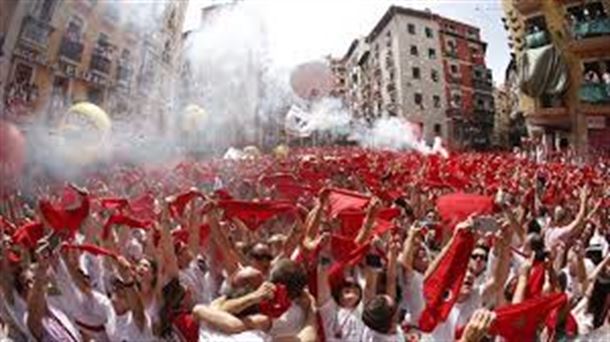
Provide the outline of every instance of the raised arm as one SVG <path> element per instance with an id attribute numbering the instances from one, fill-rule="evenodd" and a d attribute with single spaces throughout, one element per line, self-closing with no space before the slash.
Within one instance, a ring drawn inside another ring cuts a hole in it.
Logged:
<path id="1" fill-rule="evenodd" d="M 162 209 L 162 216 L 158 226 L 160 233 L 159 248 L 161 252 L 161 259 L 163 263 L 164 274 L 164 279 L 163 283 L 179 276 L 179 269 L 177 259 L 173 245 L 173 241 L 171 235 L 171 224 L 169 220 L 169 214 L 166 202 Z"/>
<path id="2" fill-rule="evenodd" d="M 33 284 L 28 294 L 27 303 L 28 314 L 26 323 L 32 335 L 39 340 L 42 338 L 43 330 L 42 320 L 46 314 L 48 309 L 46 299 L 47 285 L 49 281 L 48 275 L 50 251 L 47 247 L 39 255 L 40 258 L 37 266 L 35 270 Z"/>
<path id="3" fill-rule="evenodd" d="M 140 331 L 144 331 L 146 329 L 147 321 L 144 304 L 140 295 L 136 290 L 135 283 L 130 263 L 121 255 L 116 261 L 120 275 L 124 282 L 126 283 L 127 301 L 132 313 L 136 324 Z"/>
<path id="4" fill-rule="evenodd" d="M 510 269 L 510 261 L 512 254 L 510 245 L 513 235 L 510 223 L 504 226 L 496 243 L 494 250 L 497 257 L 493 270 L 492 275 L 488 280 L 484 286 L 482 296 L 484 304 L 489 304 L 497 297 L 507 280 Z"/>
<path id="5" fill-rule="evenodd" d="M 355 241 L 358 245 L 362 244 L 370 238 L 377 215 L 381 206 L 381 201 L 377 198 L 373 198 L 368 206 L 364 222 L 358 234 L 355 239 Z"/>
<path id="6" fill-rule="evenodd" d="M 387 257 L 388 258 L 386 280 L 386 291 L 387 295 L 391 297 L 395 300 L 397 297 L 397 262 L 398 252 L 400 248 L 400 243 L 397 241 L 391 241 L 390 244 Z"/>
<path id="7" fill-rule="evenodd" d="M 580 233 L 584 227 L 584 224 L 586 216 L 586 212 L 587 202 L 589 195 L 589 190 L 587 186 L 581 188 L 580 195 L 580 205 L 579 210 L 576 216 L 572 222 L 566 226 L 558 228 L 554 228 L 559 230 L 557 238 L 564 241 L 569 239 L 580 234 Z"/>
<path id="8" fill-rule="evenodd" d="M 473 224 L 472 218 L 470 218 L 456 225 L 454 229 L 454 233 L 451 237 L 449 241 L 445 245 L 441 251 L 437 256 L 431 263 L 425 272 L 424 279 L 427 279 L 438 267 L 443 260 L 445 256 L 450 248 L 457 234 L 458 230 L 463 229 L 470 229 Z"/>
<path id="9" fill-rule="evenodd" d="M 265 299 L 269 299 L 273 298 L 275 289 L 275 285 L 268 282 L 264 282 L 258 289 L 250 293 L 240 297 L 231 299 L 223 299 L 218 301 L 218 308 L 228 313 L 237 314 L 241 312 L 247 308 L 251 306 L 259 303 Z"/>
<path id="10" fill-rule="evenodd" d="M 409 230 L 406 238 L 403 244 L 403 249 L 401 253 L 398 258 L 398 263 L 400 263 L 404 269 L 407 274 L 413 270 L 413 261 L 415 256 L 417 240 L 421 233 L 421 229 L 414 224 Z"/>
<path id="11" fill-rule="evenodd" d="M 224 267 L 229 274 L 232 274 L 240 268 L 240 264 L 246 264 L 240 253 L 237 252 L 220 226 L 218 209 L 215 207 L 208 212 L 207 217 L 211 232 L 212 239 L 216 245 L 223 253 Z"/>

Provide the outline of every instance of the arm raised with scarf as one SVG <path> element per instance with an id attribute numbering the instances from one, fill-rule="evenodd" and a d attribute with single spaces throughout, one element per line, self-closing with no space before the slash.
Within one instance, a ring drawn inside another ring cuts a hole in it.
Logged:
<path id="1" fill-rule="evenodd" d="M 378 197 L 374 197 L 371 201 L 367 209 L 365 219 L 363 224 L 355 239 L 356 244 L 361 245 L 367 241 L 368 241 L 371 236 L 375 221 L 378 213 L 381 207 L 381 203 Z"/>
<path id="2" fill-rule="evenodd" d="M 171 226 L 167 204 L 165 204 L 162 209 L 162 213 L 159 225 L 160 234 L 159 247 L 161 254 L 161 258 L 163 269 L 163 286 L 172 279 L 179 277 L 179 268 L 177 258 L 174 249 L 170 229 L 171 231 Z"/>
<path id="3" fill-rule="evenodd" d="M 49 282 L 49 278 L 47 273 L 49 268 L 50 263 L 51 252 L 48 245 L 47 246 L 39 249 L 39 260 L 34 273 L 34 278 L 32 286 L 28 292 L 27 303 L 27 308 L 28 312 L 26 324 L 32 334 L 37 340 L 41 340 L 44 329 L 42 321 L 47 314 L 48 309 L 47 302 L 47 286 Z"/>
<path id="4" fill-rule="evenodd" d="M 119 273 L 122 279 L 126 283 L 127 299 L 128 305 L 131 311 L 136 324 L 140 331 L 145 331 L 147 323 L 144 304 L 143 305 L 142 299 L 135 287 L 135 281 L 132 270 L 132 266 L 126 258 L 120 255 L 116 260 L 116 263 L 118 267 Z"/>
<path id="5" fill-rule="evenodd" d="M 512 225 L 509 218 L 503 225 L 493 251 L 497 257 L 493 270 L 492 276 L 488 279 L 483 288 L 482 297 L 483 306 L 492 306 L 492 302 L 497 302 L 501 294 L 501 290 L 508 277 L 510 269 L 510 261 L 512 254 L 510 245 L 513 235 Z"/>
<path id="6" fill-rule="evenodd" d="M 589 190 L 587 186 L 580 189 L 580 203 L 579 210 L 575 217 L 573 221 L 566 226 L 552 229 L 557 231 L 553 233 L 554 237 L 554 240 L 566 241 L 576 236 L 580 235 L 584 226 L 585 221 L 587 212 L 587 202 L 589 195 Z"/>
<path id="7" fill-rule="evenodd" d="M 210 211 L 206 214 L 210 228 L 212 240 L 223 253 L 224 269 L 230 274 L 235 273 L 241 266 L 246 264 L 242 254 L 235 250 L 235 249 L 224 232 L 221 228 L 219 215 L 217 206 L 213 206 Z"/>
<path id="8" fill-rule="evenodd" d="M 314 242 L 318 233 L 320 224 L 324 210 L 328 203 L 330 192 L 327 188 L 323 188 L 320 192 L 318 201 L 316 205 L 308 214 L 305 221 L 304 228 L 304 234 L 302 242 L 304 249 L 310 251 L 314 249 Z"/>
<path id="9" fill-rule="evenodd" d="M 470 229 L 473 225 L 473 221 L 471 216 L 467 220 L 457 224 L 454 230 L 454 233 L 449 240 L 448 243 L 446 243 L 441 251 L 431 263 L 427 269 L 424 276 L 424 281 L 432 275 L 442 262 L 445 256 L 448 252 L 451 247 L 452 243 L 456 236 L 459 230 Z"/>

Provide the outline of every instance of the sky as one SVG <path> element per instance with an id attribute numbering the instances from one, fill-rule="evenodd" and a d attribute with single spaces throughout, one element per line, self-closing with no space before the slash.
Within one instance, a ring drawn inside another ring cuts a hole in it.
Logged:
<path id="1" fill-rule="evenodd" d="M 481 29 L 482 39 L 488 43 L 486 58 L 487 66 L 493 70 L 494 83 L 498 84 L 502 83 L 505 68 L 510 59 L 506 33 L 500 18 L 503 14 L 499 0 L 324 0 L 242 0 L 255 8 L 265 24 L 268 32 L 272 59 L 281 66 L 286 67 L 296 66 L 300 63 L 321 58 L 329 54 L 339 58 L 344 55 L 353 39 L 367 35 L 391 5 L 395 5 L 422 10 L 428 8 L 435 13 L 476 26 Z M 228 2 L 221 0 L 190 0 L 183 30 L 195 29 L 200 23 L 200 9 L 211 4 Z"/>

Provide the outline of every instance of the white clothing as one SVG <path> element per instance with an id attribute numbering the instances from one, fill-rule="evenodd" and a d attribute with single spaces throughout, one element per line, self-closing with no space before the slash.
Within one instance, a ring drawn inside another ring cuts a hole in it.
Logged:
<path id="1" fill-rule="evenodd" d="M 9 304 L 4 296 L 4 292 L 0 290 L 0 316 L 4 322 L 9 322 L 14 328 L 18 330 L 18 333 L 23 334 L 25 339 L 29 340 L 33 340 L 30 335 L 25 319 L 27 311 L 27 303 L 19 296 L 17 292 L 13 290 L 13 295 L 14 301 L 13 305 Z"/>
<path id="2" fill-rule="evenodd" d="M 298 305 L 292 301 L 291 307 L 278 318 L 273 320 L 269 335 L 275 338 L 288 337 L 294 336 L 298 334 L 304 326 L 305 322 L 305 313 L 302 308 Z"/>
<path id="3" fill-rule="evenodd" d="M 399 342 L 404 341 L 404 337 L 399 328 L 396 333 L 392 334 L 383 334 L 375 331 L 365 326 L 363 332 L 360 342 Z M 348 341 L 347 339 L 343 341 Z"/>
<path id="4" fill-rule="evenodd" d="M 474 288 L 471 294 L 467 300 L 461 303 L 455 303 L 448 316 L 445 322 L 439 323 L 432 332 L 426 336 L 426 340 L 435 341 L 454 341 L 456 329 L 459 327 L 465 326 L 474 312 L 482 306 L 482 302 L 480 289 Z"/>
<path id="5" fill-rule="evenodd" d="M 207 326 L 203 325 L 199 328 L 199 342 L 262 342 L 271 341 L 271 339 L 268 335 L 261 331 L 255 330 L 243 332 L 242 333 L 229 335 L 218 332 L 211 329 Z"/>
<path id="6" fill-rule="evenodd" d="M 414 270 L 409 272 L 402 272 L 401 283 L 402 293 L 402 297 L 400 305 L 400 308 L 406 310 L 405 322 L 416 326 L 420 316 L 425 307 L 425 300 L 423 294 L 423 288 L 424 276 L 420 273 Z"/>
<path id="7" fill-rule="evenodd" d="M 210 272 L 205 272 L 201 269 L 197 263 L 195 258 L 186 268 L 179 271 L 179 279 L 181 284 L 188 287 L 191 292 L 193 300 L 197 303 L 206 303 L 206 299 L 208 299 L 214 294 L 208 293 L 211 289 L 207 286 L 206 281 L 206 275 Z"/>
<path id="8" fill-rule="evenodd" d="M 319 310 L 320 315 L 324 329 L 326 341 L 330 342 L 349 341 L 357 341 L 362 335 L 365 326 L 361 319 L 362 311 L 362 303 L 352 310 L 341 307 L 338 306 L 333 299 L 329 299 Z"/>
<path id="9" fill-rule="evenodd" d="M 133 317 L 133 313 L 130 311 L 122 315 L 117 315 L 113 308 L 109 313 L 108 323 L 106 325 L 106 332 L 110 341 L 122 342 L 125 341 L 149 341 L 154 340 L 150 318 L 145 313 L 145 326 L 143 331 L 140 330 Z"/>

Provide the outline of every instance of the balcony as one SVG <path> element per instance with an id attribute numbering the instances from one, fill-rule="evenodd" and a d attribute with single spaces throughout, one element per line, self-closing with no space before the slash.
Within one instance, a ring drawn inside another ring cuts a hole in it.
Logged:
<path id="1" fill-rule="evenodd" d="M 537 31 L 539 32 L 534 32 L 529 34 L 525 36 L 526 46 L 528 49 L 532 49 L 544 46 L 550 44 L 550 40 L 548 36 L 548 33 L 544 31 Z"/>
<path id="2" fill-rule="evenodd" d="M 570 49 L 576 54 L 582 57 L 594 57 L 607 56 L 609 51 L 608 46 L 610 46 L 610 18 L 601 18 L 599 19 L 575 23 L 572 29 L 573 40 L 569 44 Z"/>
<path id="3" fill-rule="evenodd" d="M 107 75 L 109 74 L 110 69 L 111 61 L 109 58 L 105 56 L 101 53 L 94 51 L 94 52 L 91 57 L 90 68 L 93 71 Z"/>
<path id="4" fill-rule="evenodd" d="M 587 84 L 583 84 L 579 90 L 579 95 L 580 101 L 585 103 L 592 104 L 599 104 L 601 105 L 606 104 L 610 104 L 610 85 L 602 83 L 589 83 Z"/>
<path id="5" fill-rule="evenodd" d="M 131 67 L 126 64 L 126 63 L 123 62 L 117 66 L 117 83 L 121 86 L 125 87 L 129 87 L 130 80 L 133 72 L 132 71 Z"/>
<path id="6" fill-rule="evenodd" d="M 573 38 L 578 40 L 580 39 L 610 35 L 610 18 L 600 18 L 596 19 L 573 23 L 572 32 Z"/>
<path id="7" fill-rule="evenodd" d="M 81 42 L 64 37 L 61 42 L 60 49 L 59 53 L 60 57 L 63 57 L 76 63 L 80 63 L 84 46 Z"/>
<path id="8" fill-rule="evenodd" d="M 48 22 L 42 21 L 31 16 L 28 16 L 24 19 L 20 37 L 21 40 L 33 46 L 41 49 L 45 49 L 48 47 L 48 43 L 50 34 L 55 30 Z"/>
<path id="9" fill-rule="evenodd" d="M 524 15 L 528 15 L 530 14 L 541 10 L 542 2 L 541 0 L 513 0 L 513 5 L 520 13 Z"/>

